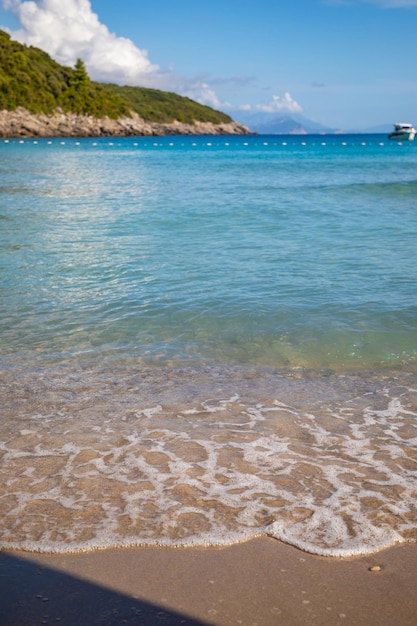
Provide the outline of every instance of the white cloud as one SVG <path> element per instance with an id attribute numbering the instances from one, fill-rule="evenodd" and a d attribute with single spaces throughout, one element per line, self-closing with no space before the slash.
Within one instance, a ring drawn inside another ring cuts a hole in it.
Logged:
<path id="1" fill-rule="evenodd" d="M 181 84 L 181 79 L 177 76 L 173 89 L 181 93 L 181 94 L 208 106 L 218 109 L 226 109 L 231 108 L 232 105 L 228 102 L 222 102 L 218 97 L 214 90 L 206 83 L 198 80 L 187 80 L 185 78 Z"/>
<path id="2" fill-rule="evenodd" d="M 297 113 L 302 111 L 302 107 L 291 96 L 287 91 L 283 97 L 278 96 L 274 95 L 269 103 L 265 104 L 261 104 L 255 105 L 254 110 L 271 113 L 286 111 L 289 112 Z"/>
<path id="3" fill-rule="evenodd" d="M 3 6 L 13 12 L 21 24 L 21 29 L 11 33 L 12 37 L 22 43 L 39 47 L 46 51 L 56 60 L 65 65 L 73 65 L 78 58 L 83 58 L 92 79 L 134 85 L 152 84 L 161 79 L 159 67 L 151 63 L 145 50 L 141 50 L 129 39 L 117 36 L 109 30 L 92 10 L 90 0 L 40 0 L 36 1 L 10 0 L 3 0 Z"/>
<path id="4" fill-rule="evenodd" d="M 301 113 L 303 109 L 297 101 L 293 99 L 289 92 L 285 92 L 284 96 L 273 95 L 271 102 L 264 104 L 249 104 L 233 105 L 229 103 L 222 103 L 223 108 L 231 109 L 234 111 L 238 111 L 250 113 L 256 113 L 260 112 L 265 113 L 280 113 L 284 112 L 291 113 Z"/>
<path id="5" fill-rule="evenodd" d="M 293 113 L 291 114 L 300 113 L 304 110 L 297 101 L 293 99 L 289 92 L 285 92 L 283 98 L 277 95 L 273 95 L 271 101 L 267 103 L 255 104 L 248 104 L 232 105 L 228 103 L 222 108 L 231 110 L 232 114 L 245 116 L 248 119 L 259 113 L 272 114 Z"/>

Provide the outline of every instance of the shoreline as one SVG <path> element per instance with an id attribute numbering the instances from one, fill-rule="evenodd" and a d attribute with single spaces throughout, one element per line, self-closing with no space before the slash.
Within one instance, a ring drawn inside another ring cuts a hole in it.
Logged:
<path id="1" fill-rule="evenodd" d="M 234 121 L 227 123 L 217 124 L 197 121 L 193 124 L 184 123 L 174 120 L 169 123 L 160 123 L 148 122 L 132 111 L 130 117 L 126 116 L 116 119 L 110 119 L 109 117 L 97 118 L 90 116 L 72 113 L 68 113 L 58 110 L 51 114 L 34 114 L 19 106 L 15 111 L 0 110 L 0 138 L 14 138 L 93 137 L 156 136 L 179 135 L 248 135 L 252 134 L 246 126 Z"/>
<path id="2" fill-rule="evenodd" d="M 92 372 L 64 368 L 8 371 L 4 368 L 0 393 L 3 409 L 2 433 L 5 444 L 1 475 L 4 485 L 2 528 L 4 550 L 20 549 L 59 553 L 117 546 L 123 550 L 146 544 L 156 546 L 162 537 L 166 546 L 180 545 L 183 550 L 198 538 L 199 545 L 230 544 L 264 534 L 320 556 L 356 558 L 365 550 L 373 553 L 416 537 L 414 508 L 415 484 L 411 475 L 414 437 L 415 373 L 401 377 L 327 376 L 316 380 L 315 375 L 282 377 L 272 373 L 256 378 L 252 369 L 244 376 L 234 376 L 234 371 L 178 369 L 174 371 L 128 368 Z M 393 461 L 384 457 L 388 440 Z M 401 505 L 398 515 L 386 513 Z M 404 466 L 393 462 L 403 458 Z"/>
<path id="3" fill-rule="evenodd" d="M 146 548 L 110 549 L 96 552 L 58 555 L 3 551 L 0 556 L 2 587 L 0 606 L 0 624 L 5 626 L 60 623 L 60 625 L 137 624 L 151 625 L 156 623 L 221 626 L 240 624 L 244 626 L 299 625 L 346 625 L 412 626 L 417 612 L 417 595 L 415 591 L 415 573 L 417 565 L 417 550 L 415 545 L 405 544 L 366 556 L 344 559 L 314 556 L 271 538 L 257 538 L 247 542 L 219 548 Z"/>

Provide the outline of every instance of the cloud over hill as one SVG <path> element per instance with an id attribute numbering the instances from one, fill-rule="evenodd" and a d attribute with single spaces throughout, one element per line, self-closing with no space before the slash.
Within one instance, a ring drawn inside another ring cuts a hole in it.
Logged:
<path id="1" fill-rule="evenodd" d="M 38 2 L 17 0 L 3 0 L 4 7 L 13 11 L 21 25 L 20 29 L 12 33 L 13 37 L 22 43 L 42 48 L 61 64 L 73 66 L 77 58 L 82 58 L 86 64 L 90 74 L 95 80 L 134 85 L 156 86 L 161 73 L 160 68 L 149 60 L 147 51 L 139 48 L 130 40 L 110 32 L 106 25 L 101 23 L 98 16 L 92 10 L 90 0 L 42 0 Z"/>
<path id="2" fill-rule="evenodd" d="M 184 77 L 171 70 L 164 70 L 149 60 L 148 51 L 140 48 L 130 39 L 119 36 L 109 30 L 92 8 L 90 0 L 1 0 L 4 8 L 13 12 L 20 24 L 20 28 L 10 33 L 13 38 L 21 43 L 38 47 L 44 50 L 60 63 L 67 66 L 73 66 L 79 57 L 83 60 L 90 76 L 94 81 L 115 83 L 121 85 L 150 87 L 175 92 L 212 107 L 225 111 L 233 109 L 276 112 L 280 111 L 301 112 L 301 106 L 286 92 L 283 97 L 274 95 L 270 102 L 256 105 L 241 105 L 233 106 L 228 102 L 221 102 L 209 81 L 199 78 Z"/>

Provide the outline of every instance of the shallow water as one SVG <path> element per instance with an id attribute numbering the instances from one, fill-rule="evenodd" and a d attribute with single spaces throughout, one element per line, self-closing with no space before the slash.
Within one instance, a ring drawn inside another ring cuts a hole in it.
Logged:
<path id="1" fill-rule="evenodd" d="M 334 137 L 160 138 L 156 139 L 11 141 L 0 144 L 0 360 L 1 546 L 46 551 L 70 551 L 119 545 L 220 544 L 268 534 L 318 554 L 343 555 L 368 552 L 417 538 L 416 266 L 416 145 L 390 143 L 382 136 L 342 136 Z"/>

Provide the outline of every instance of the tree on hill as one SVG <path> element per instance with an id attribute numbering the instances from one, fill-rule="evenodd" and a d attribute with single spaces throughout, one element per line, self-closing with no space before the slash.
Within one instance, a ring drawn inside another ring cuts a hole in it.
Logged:
<path id="1" fill-rule="evenodd" d="M 95 91 L 87 72 L 84 62 L 79 58 L 76 62 L 75 66 L 69 77 L 67 89 L 61 94 L 60 103 L 65 110 L 82 114 L 94 114 L 95 106 Z"/>
<path id="2" fill-rule="evenodd" d="M 79 91 L 86 91 L 90 84 L 90 80 L 84 63 L 82 59 L 78 58 L 71 76 L 70 75 L 69 85 Z"/>

